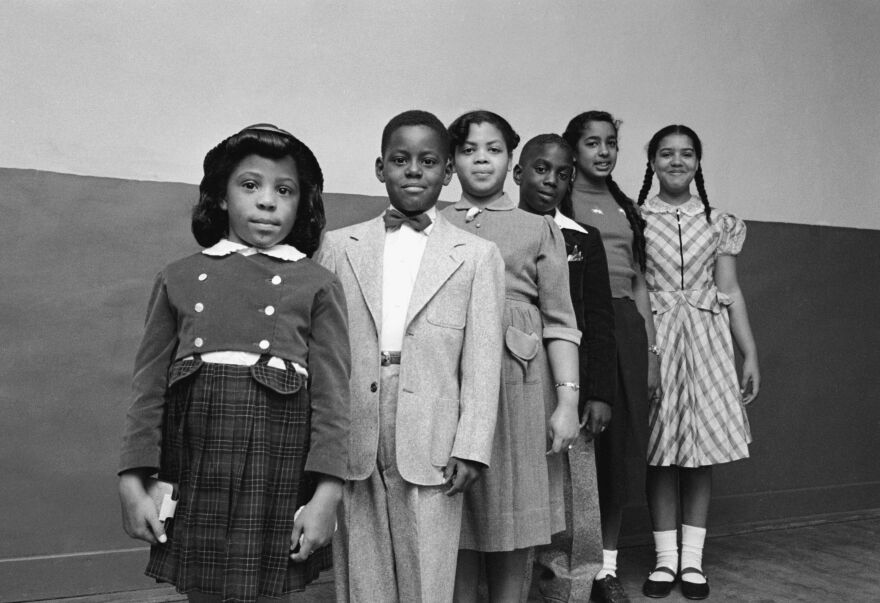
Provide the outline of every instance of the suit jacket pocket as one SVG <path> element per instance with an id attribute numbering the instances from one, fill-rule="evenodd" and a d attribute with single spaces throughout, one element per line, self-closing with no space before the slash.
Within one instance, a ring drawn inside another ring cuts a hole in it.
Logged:
<path id="1" fill-rule="evenodd" d="M 284 370 L 268 366 L 262 363 L 258 363 L 250 367 L 251 374 L 255 380 L 264 386 L 280 394 L 285 395 L 296 393 L 306 384 L 306 377 L 299 373 L 290 369 Z"/>
<path id="2" fill-rule="evenodd" d="M 446 466 L 452 450 L 458 426 L 459 412 L 459 403 L 457 399 L 447 398 L 436 398 L 434 402 L 433 422 L 431 436 L 431 464 L 440 467 Z"/>
<path id="3" fill-rule="evenodd" d="M 461 329 L 465 327 L 467 312 L 467 304 L 470 297 L 470 292 L 467 288 L 458 286 L 449 286 L 441 291 L 428 305 L 426 309 L 426 317 L 428 322 L 434 325 L 448 328 Z"/>

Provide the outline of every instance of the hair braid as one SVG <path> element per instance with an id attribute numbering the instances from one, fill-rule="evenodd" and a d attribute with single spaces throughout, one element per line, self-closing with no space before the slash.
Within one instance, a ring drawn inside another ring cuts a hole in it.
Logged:
<path id="1" fill-rule="evenodd" d="M 634 203 L 619 187 L 609 173 L 605 180 L 611 195 L 624 212 L 629 223 L 633 234 L 633 254 L 642 272 L 646 271 L 646 244 L 644 234 L 644 228 L 646 223 L 637 210 Z"/>
<path id="2" fill-rule="evenodd" d="M 647 147 L 648 165 L 643 186 L 639 196 L 639 205 L 643 204 L 650 187 L 650 179 L 653 173 L 650 163 L 651 159 L 655 157 L 662 139 L 669 135 L 676 134 L 687 136 L 693 145 L 697 159 L 700 163 L 693 178 L 704 207 L 704 211 L 707 221 L 711 223 L 711 209 L 705 189 L 702 168 L 702 142 L 696 133 L 690 128 L 684 125 L 674 124 L 665 127 L 656 132 L 650 140 Z"/>
<path id="3" fill-rule="evenodd" d="M 651 188 L 654 174 L 650 161 L 648 161 L 646 165 L 646 169 L 641 190 L 640 190 L 638 198 L 638 204 L 639 206 L 643 205 Z"/>
<path id="4" fill-rule="evenodd" d="M 708 201 L 708 197 L 705 190 L 704 181 L 701 164 L 697 170 L 694 179 L 698 193 L 702 201 L 707 222 L 711 223 L 711 208 Z"/>

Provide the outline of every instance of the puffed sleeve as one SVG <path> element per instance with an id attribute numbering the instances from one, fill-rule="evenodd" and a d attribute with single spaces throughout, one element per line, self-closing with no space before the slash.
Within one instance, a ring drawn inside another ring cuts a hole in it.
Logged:
<path id="1" fill-rule="evenodd" d="M 343 479 L 347 478 L 348 447 L 350 420 L 350 397 L 349 382 L 351 363 L 346 304 L 342 285 L 334 275 L 323 288 L 316 294 L 311 313 L 311 328 L 308 343 L 308 363 L 310 374 L 311 420 L 310 445 L 305 467 L 306 471 L 330 475 Z"/>
<path id="2" fill-rule="evenodd" d="M 148 307 L 144 334 L 136 356 L 132 385 L 132 401 L 127 415 L 119 466 L 119 473 L 134 469 L 147 469 L 154 473 L 160 466 L 161 431 L 167 382 L 167 372 L 178 344 L 175 312 L 169 300 L 164 271 L 156 277 Z"/>
<path id="3" fill-rule="evenodd" d="M 581 333 L 578 329 L 570 295 L 569 272 L 563 234 L 550 216 L 543 216 L 543 224 L 539 249 L 536 260 L 536 269 L 539 307 L 543 318 L 543 339 L 562 339 L 580 345 Z"/>
<path id="4" fill-rule="evenodd" d="M 746 225 L 744 221 L 728 213 L 721 213 L 718 218 L 720 225 L 720 235 L 717 248 L 717 254 L 722 255 L 731 255 L 735 256 L 739 254 L 743 246 L 746 235 Z"/>

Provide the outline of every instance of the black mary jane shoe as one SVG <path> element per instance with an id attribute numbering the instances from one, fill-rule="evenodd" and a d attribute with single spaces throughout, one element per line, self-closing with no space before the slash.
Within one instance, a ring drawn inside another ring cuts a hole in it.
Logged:
<path id="1" fill-rule="evenodd" d="M 706 599 L 709 595 L 710 591 L 707 578 L 705 583 L 694 583 L 681 580 L 681 590 L 684 597 L 691 600 L 699 600 Z M 680 576 L 691 573 L 700 575 L 705 579 L 705 575 L 701 570 L 691 567 L 681 569 Z"/>
<path id="2" fill-rule="evenodd" d="M 644 582 L 642 591 L 645 596 L 652 598 L 663 598 L 668 596 L 671 592 L 675 583 L 676 573 L 670 568 L 661 566 L 654 569 L 651 573 L 658 572 L 667 573 L 673 577 L 673 581 L 658 581 L 650 579 L 650 573 L 648 579 Z"/>

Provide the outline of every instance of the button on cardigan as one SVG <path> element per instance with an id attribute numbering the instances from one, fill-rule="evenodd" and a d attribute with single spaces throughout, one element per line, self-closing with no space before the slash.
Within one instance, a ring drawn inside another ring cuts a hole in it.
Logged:
<path id="1" fill-rule="evenodd" d="M 311 438 L 306 470 L 345 478 L 349 421 L 349 391 L 350 354 L 347 331 L 347 314 L 342 286 L 333 274 L 310 260 L 284 261 L 262 254 L 246 256 L 236 252 L 221 257 L 198 253 L 171 264 L 157 276 L 149 303 L 144 336 L 136 357 L 132 401 L 124 434 L 119 472 L 140 467 L 155 470 L 159 467 L 161 428 L 168 367 L 176 360 L 198 353 L 217 351 L 242 351 L 277 356 L 308 368 L 311 405 Z"/>

